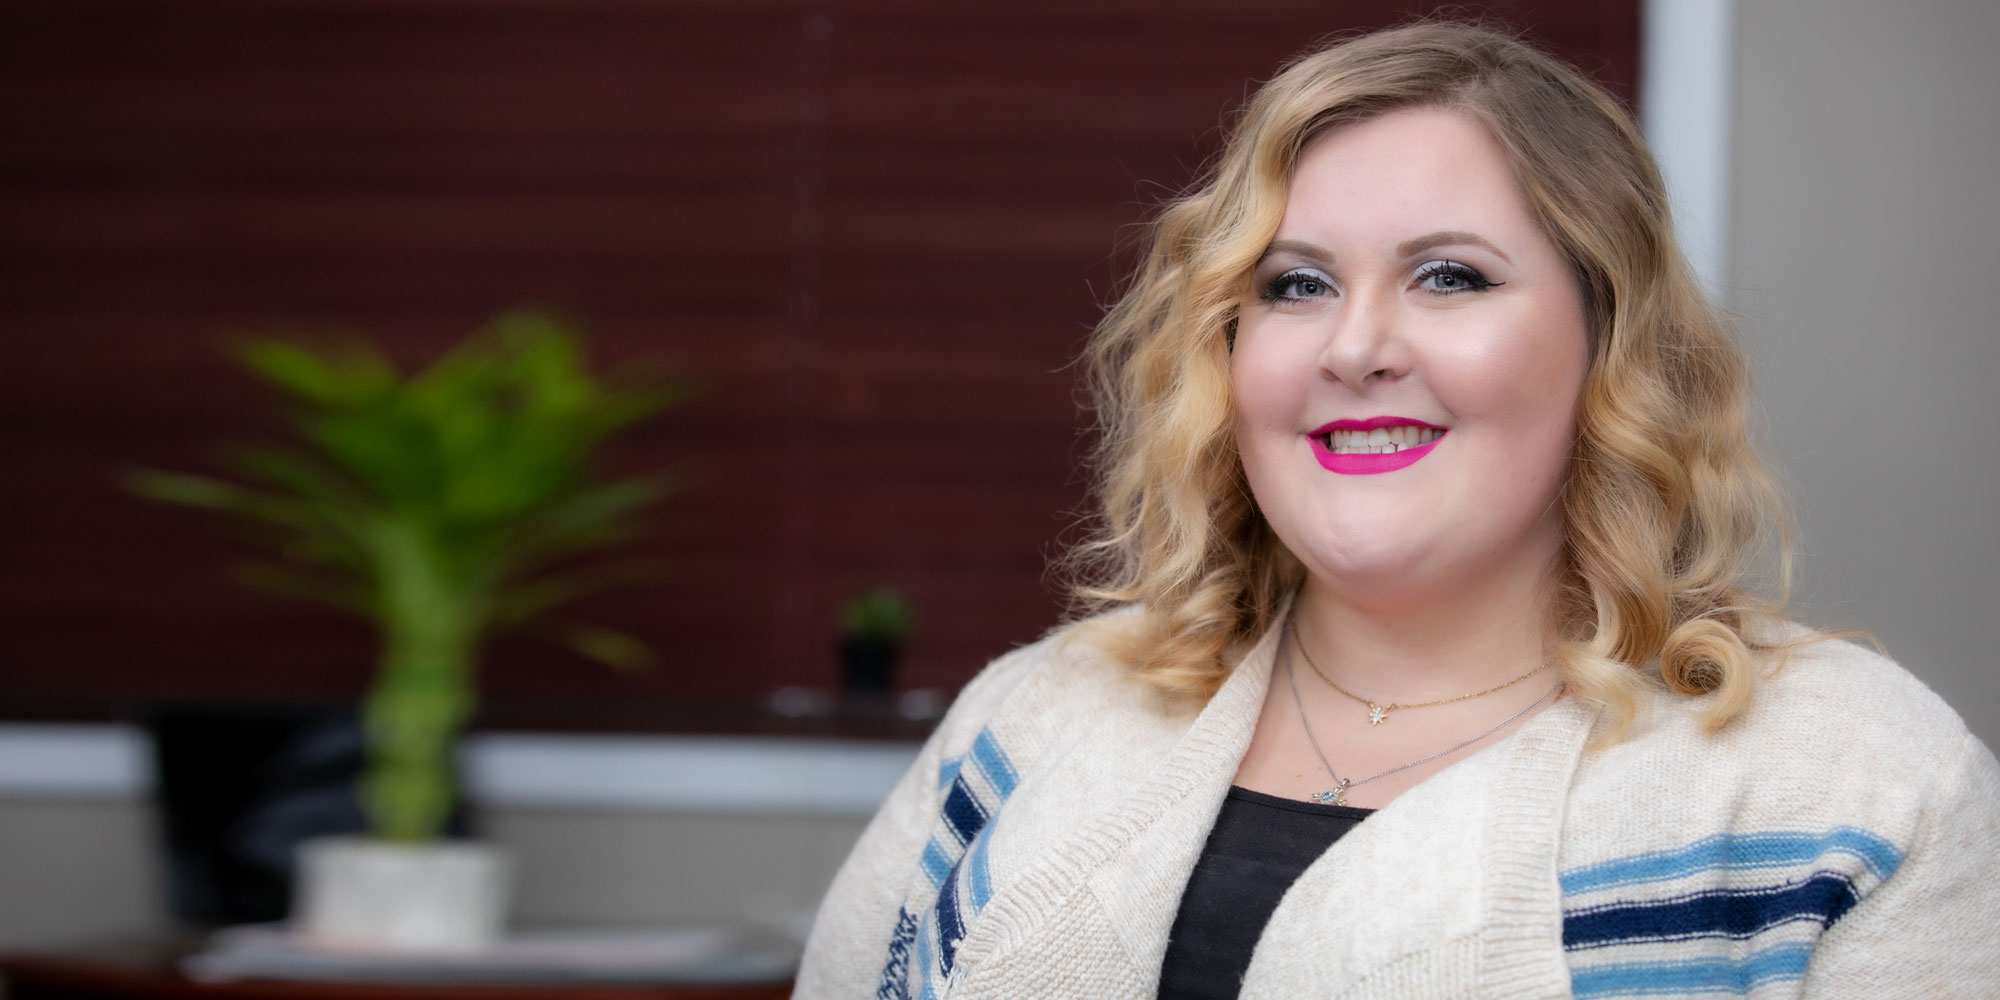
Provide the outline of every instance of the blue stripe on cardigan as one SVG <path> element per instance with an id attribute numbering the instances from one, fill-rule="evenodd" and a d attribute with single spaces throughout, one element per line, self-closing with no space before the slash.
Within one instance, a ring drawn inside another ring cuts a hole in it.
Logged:
<path id="1" fill-rule="evenodd" d="M 990 835 L 983 835 L 976 839 L 970 850 L 968 858 L 968 885 L 973 912 L 977 913 L 984 908 L 992 894 L 990 874 L 987 859 L 987 848 L 991 840 Z"/>
<path id="2" fill-rule="evenodd" d="M 921 866 L 933 886 L 940 886 L 949 873 L 952 863 L 936 839 L 932 837 L 927 843 L 921 857 Z"/>
<path id="3" fill-rule="evenodd" d="M 934 910 L 937 930 L 941 967 L 948 975 L 955 962 L 957 948 L 965 933 L 965 929 L 959 912 L 957 872 L 955 868 L 952 874 L 942 885 Z"/>
<path id="4" fill-rule="evenodd" d="M 1807 864 L 1829 853 L 1849 853 L 1866 864 L 1877 879 L 1887 879 L 1899 865 L 1903 854 L 1885 839 L 1865 830 L 1842 826 L 1821 834 L 1798 832 L 1777 832 L 1714 835 L 1675 849 L 1636 855 L 1572 869 L 1561 874 L 1560 883 L 1563 894 L 1573 895 L 1605 888 L 1670 880 L 1706 870 L 1746 870 Z"/>
<path id="5" fill-rule="evenodd" d="M 969 844 L 986 822 L 989 813 L 962 779 L 954 782 L 945 800 L 942 810 L 943 817 L 961 845 Z"/>
<path id="6" fill-rule="evenodd" d="M 918 961 L 917 974 L 923 988 L 918 992 L 919 1000 L 935 1000 L 935 992 L 932 987 L 932 960 L 933 951 L 924 939 L 924 935 L 920 934 L 916 946 Z M 903 994 L 908 995 L 909 991 L 905 982 Z"/>
<path id="7" fill-rule="evenodd" d="M 1722 993 L 1743 994 L 1768 983 L 1799 979 L 1804 975 L 1812 948 L 1810 944 L 1789 942 L 1762 949 L 1741 959 L 1713 958 L 1623 963 L 1582 969 L 1572 972 L 1571 985 L 1574 997 L 1586 998 L 1659 994 Z"/>
<path id="8" fill-rule="evenodd" d="M 1002 800 L 1010 796 L 1017 783 L 1018 778 L 1009 758 L 989 732 L 982 730 L 975 739 L 972 750 L 973 755 Z"/>
<path id="9" fill-rule="evenodd" d="M 934 996 L 938 977 L 950 975 L 970 918 L 984 908 L 993 891 L 987 853 L 991 820 L 1018 783 L 1018 775 L 1008 755 L 989 731 L 980 731 L 967 754 L 944 759 L 939 766 L 939 788 L 947 791 L 939 811 L 943 832 L 929 838 L 920 858 L 920 869 L 937 892 L 915 941 L 915 970 L 904 964 L 899 968 L 914 972 L 922 984 L 918 1000 Z M 907 975 L 897 983 L 893 971 L 900 967 L 892 962 L 885 970 L 881 992 L 908 991 Z M 965 769 L 969 760 L 975 770 Z"/>
<path id="10" fill-rule="evenodd" d="M 1679 940 L 1696 937 L 1748 938 L 1777 925 L 1805 918 L 1828 927 L 1859 900 L 1846 876 L 1823 871 L 1800 883 L 1743 890 L 1718 889 L 1665 900 L 1618 902 L 1567 912 L 1564 919 L 1563 942 L 1566 949 L 1590 948 L 1634 940 Z"/>

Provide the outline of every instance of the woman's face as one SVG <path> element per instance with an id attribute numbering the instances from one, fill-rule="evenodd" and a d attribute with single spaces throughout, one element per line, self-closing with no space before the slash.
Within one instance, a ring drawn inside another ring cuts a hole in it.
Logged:
<path id="1" fill-rule="evenodd" d="M 1552 564 L 1563 539 L 1559 495 L 1575 435 L 1575 410 L 1588 363 L 1586 323 L 1578 289 L 1562 255 L 1537 226 L 1502 152 L 1482 126 L 1451 111 L 1411 108 L 1343 128 L 1315 141 L 1298 161 L 1278 234 L 1257 266 L 1240 312 L 1232 359 L 1236 443 L 1256 502 L 1279 537 L 1304 563 L 1314 580 L 1368 602 L 1446 596 L 1469 585 L 1540 577 Z"/>

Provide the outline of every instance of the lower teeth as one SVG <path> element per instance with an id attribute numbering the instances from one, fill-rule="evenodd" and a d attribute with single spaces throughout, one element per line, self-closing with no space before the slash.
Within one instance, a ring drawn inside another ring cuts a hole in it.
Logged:
<path id="1" fill-rule="evenodd" d="M 1393 443 L 1377 446 L 1364 445 L 1341 448 L 1334 445 L 1329 435 L 1319 439 L 1329 453 L 1344 455 L 1357 454 L 1386 454 L 1395 453 L 1406 450 L 1406 446 L 1397 443 Z"/>

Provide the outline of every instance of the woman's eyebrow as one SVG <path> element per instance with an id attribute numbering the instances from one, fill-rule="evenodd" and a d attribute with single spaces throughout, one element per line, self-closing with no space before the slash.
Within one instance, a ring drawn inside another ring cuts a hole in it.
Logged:
<path id="1" fill-rule="evenodd" d="M 1278 254 L 1288 254 L 1320 262 L 1328 262 L 1334 257 L 1333 253 L 1325 248 L 1309 242 L 1293 240 L 1277 240 L 1270 243 L 1257 260 L 1259 264 Z"/>
<path id="2" fill-rule="evenodd" d="M 1491 242 L 1473 233 L 1462 231 L 1445 230 L 1432 233 L 1404 242 L 1397 247 L 1398 257 L 1409 258 L 1442 246 L 1459 245 L 1468 245 L 1480 247 L 1493 253 L 1509 264 L 1513 263 L 1510 257 Z"/>

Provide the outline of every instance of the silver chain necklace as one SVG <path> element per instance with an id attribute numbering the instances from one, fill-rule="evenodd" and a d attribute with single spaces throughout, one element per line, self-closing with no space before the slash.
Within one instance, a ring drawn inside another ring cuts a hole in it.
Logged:
<path id="1" fill-rule="evenodd" d="M 1284 645 L 1284 667 L 1293 700 L 1309 742 L 1323 767 L 1336 784 L 1331 790 L 1311 794 L 1310 798 L 1317 802 L 1334 805 L 1346 805 L 1345 796 L 1347 790 L 1454 753 L 1483 739 L 1518 719 L 1547 700 L 1563 687 L 1560 681 L 1532 703 L 1488 729 L 1468 739 L 1436 753 L 1377 773 L 1361 779 L 1346 779 L 1339 777 L 1318 744 L 1308 721 L 1298 690 L 1291 658 L 1291 642 Z"/>

